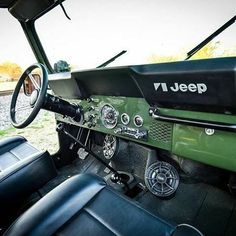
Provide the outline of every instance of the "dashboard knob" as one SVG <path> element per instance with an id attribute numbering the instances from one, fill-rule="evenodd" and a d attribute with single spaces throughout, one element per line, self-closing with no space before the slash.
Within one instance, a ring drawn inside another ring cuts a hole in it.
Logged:
<path id="1" fill-rule="evenodd" d="M 95 117 L 95 115 L 93 114 L 91 114 L 88 116 L 89 120 L 93 120 Z"/>
<path id="2" fill-rule="evenodd" d="M 95 110 L 94 106 L 90 106 L 88 109 L 88 111 L 92 111 Z"/>

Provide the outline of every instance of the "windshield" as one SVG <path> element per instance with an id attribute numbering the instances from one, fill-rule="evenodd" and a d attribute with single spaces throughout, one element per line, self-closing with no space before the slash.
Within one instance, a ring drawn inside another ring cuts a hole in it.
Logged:
<path id="1" fill-rule="evenodd" d="M 13 77 L 9 79 L 16 79 L 21 73 L 15 75 L 11 75 L 8 70 L 14 70 L 14 67 L 19 67 L 20 72 L 21 71 L 27 68 L 31 64 L 35 63 L 36 59 L 31 49 L 19 23 L 14 17 L 10 15 L 7 9 L 0 8 L 0 26 L 1 30 L 0 45 L 0 77 L 5 75 L 6 77 L 13 76 Z M 10 68 L 4 68 L 8 66 Z"/>
<path id="2" fill-rule="evenodd" d="M 138 0 L 128 1 L 124 0 L 114 1 L 107 0 L 97 1 L 80 0 L 82 1 L 67 0 L 63 4 L 71 20 L 67 19 L 60 6 L 57 7 L 36 21 L 36 29 L 52 65 L 59 60 L 63 60 L 69 63 L 72 69 L 78 69 L 93 68 L 98 66 L 117 54 L 123 50 L 128 52 L 107 66 L 128 65 L 152 63 L 163 61 L 183 60 L 186 57 L 186 53 L 194 47 L 227 21 L 235 15 L 235 1 L 228 0 L 227 4 L 223 1 L 207 0 L 209 1 L 190 1 L 186 0 L 174 1 L 169 0 L 165 1 L 153 0 L 144 1 Z M 229 56 L 236 56 L 236 41 L 235 43 L 236 24 L 234 24 L 209 44 L 195 56 L 193 58 L 203 58 Z"/>

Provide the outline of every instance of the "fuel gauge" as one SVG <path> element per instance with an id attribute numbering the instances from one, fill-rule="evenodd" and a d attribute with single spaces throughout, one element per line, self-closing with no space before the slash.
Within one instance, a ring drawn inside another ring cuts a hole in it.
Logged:
<path id="1" fill-rule="evenodd" d="M 128 114 L 124 113 L 121 115 L 121 121 L 124 125 L 128 125 L 130 120 L 130 118 Z"/>

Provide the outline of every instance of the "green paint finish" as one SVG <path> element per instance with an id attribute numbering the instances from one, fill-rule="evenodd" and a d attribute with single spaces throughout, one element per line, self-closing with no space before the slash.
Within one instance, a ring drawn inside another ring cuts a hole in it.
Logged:
<path id="1" fill-rule="evenodd" d="M 156 121 L 151 117 L 149 115 L 149 106 L 147 102 L 143 98 L 121 97 L 95 96 L 92 97 L 93 101 L 89 102 L 86 100 L 68 100 L 71 102 L 79 104 L 83 107 L 85 120 L 88 120 L 89 115 L 95 115 L 94 121 L 96 122 L 96 126 L 90 129 L 105 133 L 114 134 L 114 130 L 120 125 L 122 125 L 121 118 L 121 114 L 124 113 L 128 114 L 130 118 L 130 121 L 127 127 L 132 128 L 137 128 L 133 122 L 135 115 L 140 115 L 143 119 L 143 126 L 139 129 L 144 129 L 148 130 L 148 141 L 141 141 L 136 139 L 121 135 L 116 136 L 131 140 L 144 144 L 160 148 L 167 150 L 171 150 L 172 129 L 173 125 L 165 122 Z M 118 122 L 117 126 L 113 129 L 109 129 L 105 128 L 101 121 L 101 109 L 105 104 L 109 104 L 113 106 L 119 113 Z M 65 121 L 72 124 L 77 125 L 88 128 L 88 124 L 82 125 L 75 122 L 70 118 L 61 118 L 63 117 L 57 114 L 57 119 L 61 121 Z M 88 111 L 91 106 L 95 108 L 93 111 Z"/>
<path id="2" fill-rule="evenodd" d="M 223 114 L 213 113 L 199 112 L 182 110 L 178 110 L 162 108 L 159 108 L 160 112 L 164 115 L 168 115 L 181 118 L 188 118 L 210 121 L 220 122 L 232 124 L 236 124 L 236 116 L 231 114 Z"/>
<path id="3" fill-rule="evenodd" d="M 127 126 L 131 128 L 136 128 L 133 122 L 134 115 L 140 115 L 143 119 L 144 123 L 142 128 L 148 130 L 148 141 L 142 141 L 122 135 L 116 135 L 116 136 L 131 140 L 147 145 L 171 151 L 174 154 L 214 166 L 234 171 L 236 171 L 236 144 L 235 146 L 236 133 L 217 131 L 211 136 L 207 135 L 204 128 L 200 128 L 182 125 L 172 124 L 155 120 L 148 114 L 149 107 L 148 103 L 142 98 L 120 97 L 97 96 L 93 96 L 93 101 L 89 102 L 86 100 L 69 100 L 72 102 L 82 105 L 86 120 L 91 114 L 95 115 L 96 126 L 90 128 L 93 130 L 114 135 L 114 131 L 118 126 L 122 124 L 120 118 L 122 113 L 127 113 L 130 117 L 130 121 Z M 223 114 L 208 113 L 166 109 L 161 109 L 162 114 L 186 118 L 191 118 L 230 123 L 236 123 L 236 116 Z M 101 108 L 106 104 L 110 104 L 119 112 L 118 125 L 112 129 L 105 128 L 101 121 Z M 87 124 L 83 125 L 77 123 L 70 118 L 64 118 L 57 114 L 57 119 L 61 121 L 65 121 L 71 124 L 88 128 Z M 92 111 L 88 111 L 92 105 L 96 109 Z"/>
<path id="4" fill-rule="evenodd" d="M 206 134 L 204 128 L 190 127 L 192 126 L 177 125 L 177 123 L 174 127 L 173 133 L 172 152 L 177 155 L 194 160 L 207 164 L 218 167 L 233 171 L 236 171 L 236 144 L 235 146 L 236 135 L 235 133 L 220 131 L 215 130 L 214 134 L 210 136 Z"/>

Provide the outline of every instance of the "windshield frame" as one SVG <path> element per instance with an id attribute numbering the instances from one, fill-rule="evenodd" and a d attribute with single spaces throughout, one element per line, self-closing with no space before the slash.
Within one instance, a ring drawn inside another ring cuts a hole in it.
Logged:
<path id="1" fill-rule="evenodd" d="M 31 21 L 24 22 L 20 22 L 21 25 L 27 39 L 34 54 L 38 62 L 44 64 L 47 68 L 49 74 L 54 73 L 54 71 L 48 59 L 47 55 L 39 38 L 35 28 L 35 20 L 31 20 Z"/>
<path id="2" fill-rule="evenodd" d="M 20 21 L 20 22 L 25 34 L 32 49 L 34 54 L 37 59 L 39 63 L 45 64 L 50 74 L 55 72 L 49 59 L 38 35 L 38 33 L 35 26 L 35 22 L 44 15 L 48 12 L 52 10 L 56 7 L 60 5 L 60 3 L 59 3 L 51 7 L 38 16 L 31 20 L 25 21 L 26 22 Z M 181 60 L 188 60 L 189 58 L 190 52 L 199 47 L 205 40 L 199 44 L 193 48 L 193 49 L 188 52 L 186 52 L 187 58 L 184 59 L 184 58 Z M 236 17 L 235 15 L 233 18 L 228 21 L 232 21 L 232 19 Z M 195 51 L 194 54 L 198 52 L 196 51 Z M 223 29 L 222 33 L 224 31 Z M 213 35 L 215 33 L 214 31 Z M 210 34 L 209 38 L 211 36 Z M 95 67 L 91 68 L 94 69 L 94 68 Z M 226 24 L 229 22 L 225 23 Z M 217 29 L 216 32 L 218 31 Z"/>

